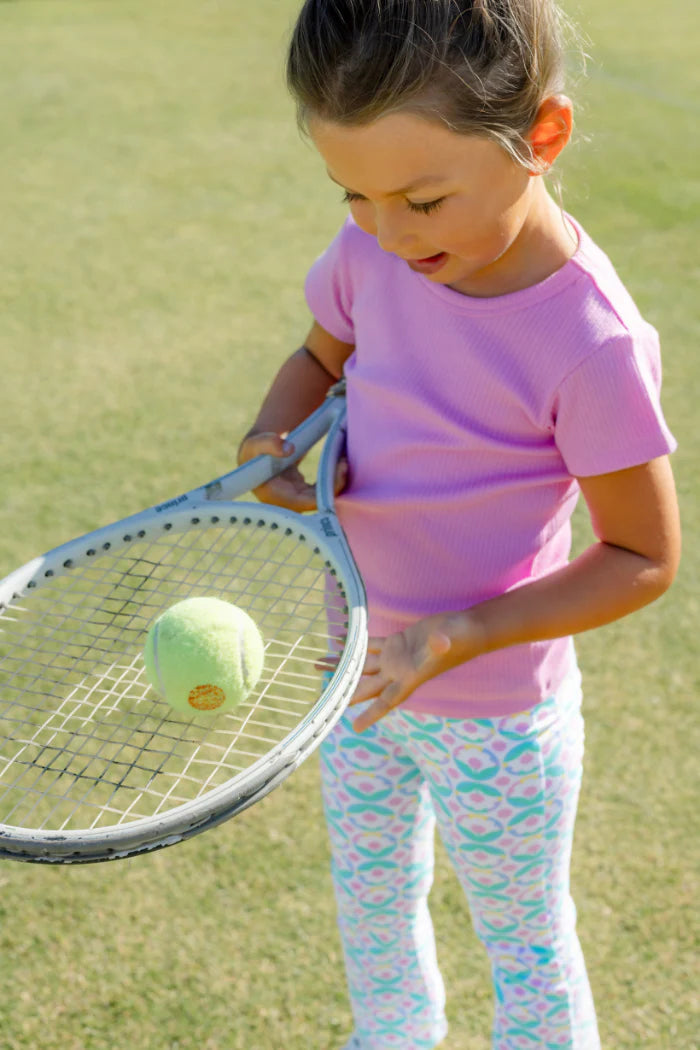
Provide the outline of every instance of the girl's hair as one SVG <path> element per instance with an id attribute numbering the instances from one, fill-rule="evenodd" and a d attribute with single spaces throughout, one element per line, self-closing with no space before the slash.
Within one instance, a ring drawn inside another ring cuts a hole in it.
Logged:
<path id="1" fill-rule="evenodd" d="M 519 163 L 529 167 L 533 163 L 526 137 L 543 99 L 564 89 L 563 15 L 553 0 L 305 0 L 294 30 L 288 54 L 287 81 L 298 107 L 298 119 L 303 128 L 313 116 L 345 125 L 363 125 L 391 112 L 411 112 L 443 123 L 456 132 L 490 137 L 504 146 Z"/>

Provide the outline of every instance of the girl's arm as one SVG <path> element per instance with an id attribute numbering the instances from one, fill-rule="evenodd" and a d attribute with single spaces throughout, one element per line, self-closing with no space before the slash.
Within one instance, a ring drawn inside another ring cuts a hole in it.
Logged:
<path id="1" fill-rule="evenodd" d="M 599 541 L 566 566 L 549 575 L 465 610 L 427 617 L 401 633 L 371 641 L 364 674 L 352 703 L 377 698 L 357 719 L 356 729 L 363 730 L 406 699 L 419 684 L 479 655 L 515 645 L 579 633 L 612 622 L 655 600 L 672 584 L 680 559 L 680 524 L 675 489 L 668 456 L 639 466 L 608 474 L 578 479 Z"/>
<path id="2" fill-rule="evenodd" d="M 239 465 L 260 454 L 283 456 L 290 454 L 293 448 L 286 440 L 287 434 L 321 404 L 329 388 L 341 377 L 344 364 L 355 348 L 336 339 L 318 324 L 314 323 L 303 345 L 282 366 L 264 399 L 255 422 L 242 441 L 238 453 Z M 315 489 L 306 482 L 297 466 L 293 466 L 255 491 L 261 501 L 285 507 L 297 511 L 312 510 L 315 506 Z M 344 464 L 340 463 L 336 485 L 338 489 L 344 484 Z"/>

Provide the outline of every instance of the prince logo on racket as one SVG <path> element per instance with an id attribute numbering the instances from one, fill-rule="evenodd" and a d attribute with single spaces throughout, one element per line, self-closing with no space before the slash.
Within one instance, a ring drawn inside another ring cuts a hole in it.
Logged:
<path id="1" fill-rule="evenodd" d="M 343 375 L 347 384 L 347 473 L 338 478 L 338 515 L 367 588 L 370 648 L 350 709 L 322 743 L 322 776 L 342 940 L 355 1029 L 346 1047 L 366 1050 L 432 1048 L 446 1035 L 445 1000 L 428 909 L 436 823 L 465 892 L 475 929 L 490 959 L 495 989 L 494 1049 L 528 1046 L 599 1050 L 596 1020 L 569 892 L 569 860 L 582 766 L 581 689 L 572 636 L 625 616 L 660 596 L 674 579 L 679 559 L 679 521 L 669 455 L 676 445 L 661 412 L 658 337 L 639 312 L 608 260 L 582 227 L 551 198 L 544 178 L 571 137 L 573 107 L 564 90 L 563 18 L 553 0 L 336 0 L 306 0 L 293 33 L 286 72 L 301 120 L 351 213 L 307 276 L 306 294 L 313 320 L 303 346 L 283 364 L 240 451 L 241 462 L 260 454 L 283 457 L 285 435 Z M 261 500 L 302 512 L 314 506 L 314 492 L 295 465 L 256 489 Z M 582 493 L 597 541 L 570 561 L 570 517 Z M 372 794 L 381 782 L 381 807 Z"/>
<path id="2" fill-rule="evenodd" d="M 154 509 L 159 513 L 169 510 L 178 506 L 187 501 L 187 495 L 182 495 L 182 496 L 159 505 Z"/>

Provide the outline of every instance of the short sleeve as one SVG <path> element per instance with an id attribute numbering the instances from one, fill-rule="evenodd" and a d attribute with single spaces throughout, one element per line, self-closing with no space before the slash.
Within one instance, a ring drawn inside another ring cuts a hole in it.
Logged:
<path id="1" fill-rule="evenodd" d="M 554 403 L 555 441 L 572 476 L 592 476 L 636 466 L 675 450 L 677 444 L 666 423 L 660 403 L 661 371 L 658 336 L 649 325 L 636 336 L 626 333 L 609 340 L 587 358 L 560 383 Z"/>
<path id="2" fill-rule="evenodd" d="M 313 264 L 306 278 L 305 291 L 307 302 L 314 317 L 323 328 L 336 338 L 347 343 L 355 343 L 352 315 L 353 293 L 350 260 L 351 225 L 347 221 L 330 245 Z"/>

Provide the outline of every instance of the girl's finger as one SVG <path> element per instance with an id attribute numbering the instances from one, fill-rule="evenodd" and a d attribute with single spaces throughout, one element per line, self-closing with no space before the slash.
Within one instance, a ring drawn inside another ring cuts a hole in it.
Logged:
<path id="1" fill-rule="evenodd" d="M 244 462 L 259 455 L 266 454 L 278 457 L 285 457 L 291 455 L 294 450 L 294 445 L 288 441 L 286 435 L 272 432 L 264 432 L 245 438 L 241 444 L 239 452 L 239 461 Z"/>
<path id="2" fill-rule="evenodd" d="M 381 670 L 381 653 L 368 651 L 363 668 L 363 675 L 375 675 Z"/>
<path id="3" fill-rule="evenodd" d="M 370 699 L 377 697 L 391 689 L 394 684 L 391 679 L 381 674 L 367 675 L 363 674 L 349 703 L 349 707 L 365 702 Z"/>
<path id="4" fill-rule="evenodd" d="M 340 658 L 328 655 L 315 662 L 313 666 L 317 670 L 321 672 L 331 671 L 332 672 L 336 670 Z"/>
<path id="5" fill-rule="evenodd" d="M 387 686 L 370 706 L 358 716 L 353 725 L 355 731 L 360 733 L 374 724 L 400 704 L 405 697 L 402 693 L 399 684 L 391 681 Z"/>
<path id="6" fill-rule="evenodd" d="M 315 490 L 298 477 L 288 477 L 281 475 L 255 490 L 258 497 L 262 501 L 269 504 L 284 507 L 299 512 L 312 510 L 316 508 Z"/>

